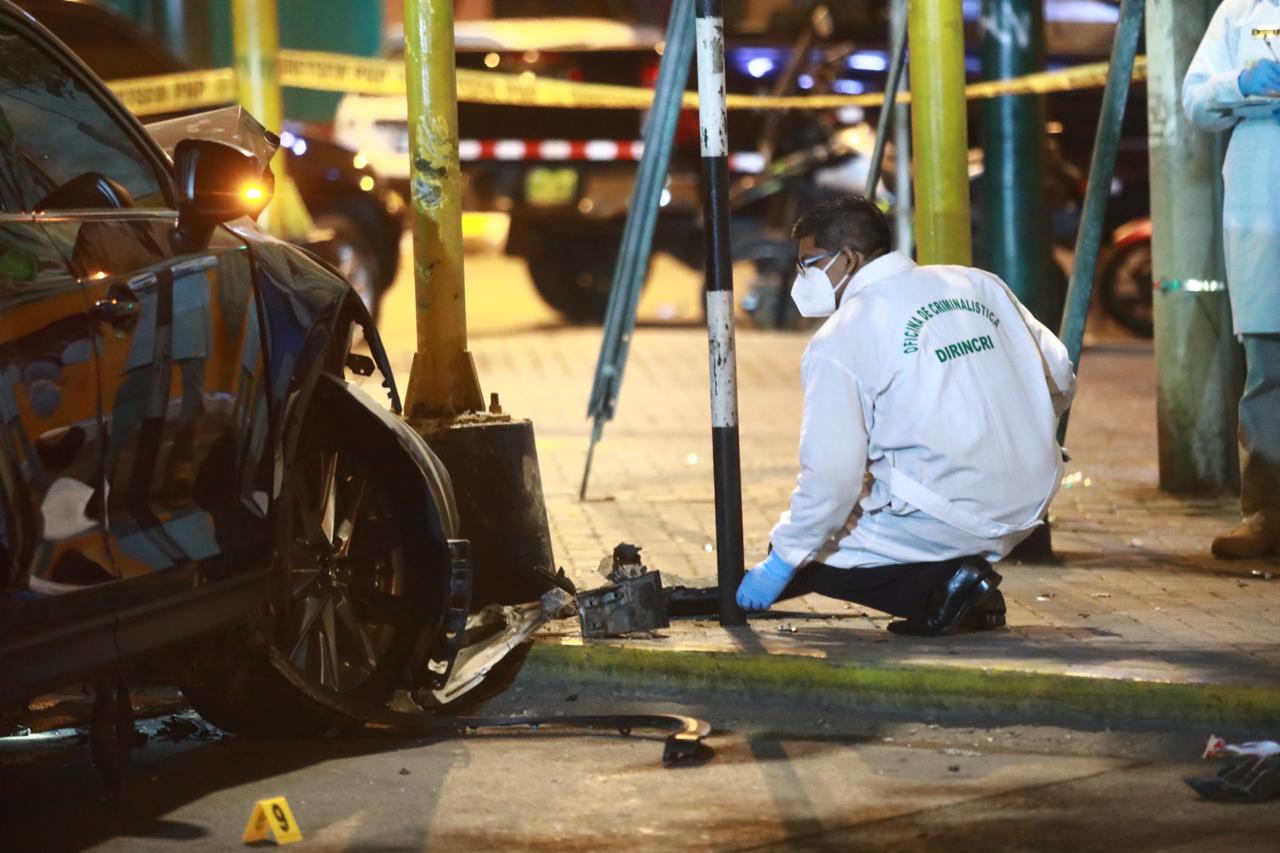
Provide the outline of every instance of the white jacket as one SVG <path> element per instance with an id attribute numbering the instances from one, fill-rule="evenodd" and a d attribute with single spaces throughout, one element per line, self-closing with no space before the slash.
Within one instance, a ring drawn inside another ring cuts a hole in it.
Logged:
<path id="1" fill-rule="evenodd" d="M 849 283 L 841 305 L 816 334 L 803 356 L 804 407 L 800 446 L 801 471 L 791 504 L 771 533 L 772 546 L 783 560 L 797 566 L 812 560 L 843 568 L 941 560 L 977 553 L 998 560 L 1038 525 L 1061 480 L 1062 456 L 1055 437 L 1058 415 L 1069 407 L 1076 383 L 1065 347 L 1022 306 L 999 278 L 973 268 L 919 265 L 896 251 L 867 264 Z"/>
<path id="2" fill-rule="evenodd" d="M 1183 108 L 1189 119 L 1204 130 L 1218 131 L 1233 130 L 1224 165 L 1224 239 L 1228 287 L 1236 334 L 1280 333 L 1280 124 L 1274 118 L 1238 121 L 1213 110 L 1217 107 L 1245 100 L 1238 83 L 1239 74 L 1255 61 L 1280 57 L 1280 38 L 1272 37 L 1270 49 L 1264 37 L 1254 35 L 1255 30 L 1280 29 L 1280 0 L 1225 0 L 1216 12 L 1191 63 L 1183 85 Z"/>

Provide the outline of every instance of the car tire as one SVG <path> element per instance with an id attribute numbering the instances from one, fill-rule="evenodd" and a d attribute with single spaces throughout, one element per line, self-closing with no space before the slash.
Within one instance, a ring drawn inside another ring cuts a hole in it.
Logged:
<path id="1" fill-rule="evenodd" d="M 362 722 L 342 710 L 351 705 L 382 706 L 400 684 L 412 656 L 440 603 L 433 604 L 429 574 L 416 568 L 431 565 L 430 537 L 422 528 L 421 498 L 404 485 L 406 472 L 416 465 L 395 441 L 377 440 L 370 417 L 342 398 L 342 383 L 323 378 L 308 409 L 318 414 L 303 427 L 301 447 L 286 472 L 277 511 L 276 553 L 270 574 L 268 604 L 250 626 L 200 647 L 183 674 L 182 689 L 197 711 L 211 723 L 227 731 L 251 737 L 315 736 L 327 731 L 357 728 Z M 292 667 L 287 678 L 277 666 Z"/>
<path id="2" fill-rule="evenodd" d="M 322 246 L 325 259 L 350 283 L 365 304 L 374 320 L 378 319 L 382 296 L 390 282 L 385 281 L 382 261 L 372 241 L 358 221 L 349 214 L 340 210 L 323 212 L 313 219 L 317 229 L 332 231 L 333 238 Z"/>
<path id="3" fill-rule="evenodd" d="M 1099 300 L 1108 314 L 1128 330 L 1142 337 L 1152 337 L 1154 332 L 1153 307 L 1152 247 L 1148 240 L 1131 244 L 1112 253 L 1106 260 L 1098 279 Z"/>
<path id="4" fill-rule="evenodd" d="M 605 238 L 590 240 L 559 238 L 554 241 L 554 250 L 542 249 L 527 259 L 530 276 L 536 289 L 545 302 L 572 324 L 589 325 L 602 323 L 607 310 L 619 248 L 618 240 Z"/>

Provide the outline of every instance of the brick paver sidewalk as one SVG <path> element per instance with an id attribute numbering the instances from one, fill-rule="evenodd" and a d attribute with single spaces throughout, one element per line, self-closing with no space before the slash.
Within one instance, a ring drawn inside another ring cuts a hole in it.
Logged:
<path id="1" fill-rule="evenodd" d="M 1267 579 L 1280 565 L 1270 562 L 1224 563 L 1208 557 L 1208 541 L 1238 519 L 1230 498 L 1176 499 L 1157 490 L 1154 372 L 1150 344 L 1124 341 L 1087 349 L 1068 444 L 1073 454 L 1067 482 L 1052 510 L 1058 564 L 1001 565 L 1011 630 L 930 641 L 892 636 L 879 615 L 816 597 L 788 603 L 789 612 L 821 618 L 788 620 L 797 631 L 780 633 L 778 620 L 754 622 L 757 649 L 891 662 L 930 662 L 1160 680 L 1280 684 L 1280 646 L 1275 642 L 1280 582 Z M 620 541 L 640 544 L 649 567 L 662 571 L 665 584 L 714 584 L 715 566 L 705 330 L 667 327 L 638 330 L 616 421 L 609 425 L 597 455 L 587 503 L 576 499 L 589 434 L 585 406 L 599 341 L 599 331 L 584 329 L 547 330 L 472 339 L 484 390 L 501 392 L 505 410 L 534 420 L 557 559 L 584 589 L 602 583 L 595 566 Z M 806 336 L 744 331 L 739 336 L 744 512 L 748 563 L 764 556 L 769 529 L 786 505 L 795 477 L 800 398 L 798 371 Z M 685 623 L 666 633 L 667 640 L 640 640 L 640 645 L 732 650 L 743 643 L 707 623 Z M 397 364 L 407 378 L 407 358 Z"/>

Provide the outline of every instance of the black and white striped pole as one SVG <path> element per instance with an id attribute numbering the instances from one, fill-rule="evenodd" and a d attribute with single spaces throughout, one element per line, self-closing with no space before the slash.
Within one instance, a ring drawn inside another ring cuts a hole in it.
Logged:
<path id="1" fill-rule="evenodd" d="M 733 297 L 730 242 L 728 188 L 729 183 L 724 50 L 723 0 L 697 0 L 696 39 L 704 219 L 707 242 L 705 273 L 706 314 L 708 323 L 717 549 L 720 625 L 733 626 L 745 624 L 745 615 L 735 602 L 735 594 L 744 572 L 743 533 Z"/>

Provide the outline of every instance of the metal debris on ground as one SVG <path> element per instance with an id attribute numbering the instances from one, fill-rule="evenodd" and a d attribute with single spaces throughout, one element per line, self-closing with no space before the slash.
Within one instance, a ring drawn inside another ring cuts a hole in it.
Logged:
<path id="1" fill-rule="evenodd" d="M 659 572 L 650 572 L 603 587 L 579 593 L 577 603 L 582 638 L 604 638 L 668 627 L 669 623 Z"/>
<path id="2" fill-rule="evenodd" d="M 1230 762 L 1216 776 L 1186 778 L 1185 783 L 1204 798 L 1211 801 L 1261 803 L 1280 797 L 1280 743 L 1273 741 L 1246 742 L 1239 745 L 1227 744 L 1224 739 L 1211 734 L 1202 758 L 1207 759 L 1227 758 Z"/>
<path id="3" fill-rule="evenodd" d="M 798 633 L 798 628 L 794 625 L 788 623 L 780 624 L 777 629 L 779 633 Z"/>
<path id="4" fill-rule="evenodd" d="M 1052 593 L 1044 593 L 1037 595 L 1036 600 L 1039 602 L 1047 602 L 1053 599 L 1056 596 Z"/>
<path id="5" fill-rule="evenodd" d="M 427 687 L 417 690 L 412 697 L 399 696 L 392 708 L 411 712 L 449 704 L 478 688 L 498 665 L 517 648 L 527 643 L 534 632 L 551 619 L 564 618 L 574 613 L 573 597 L 557 587 L 545 592 L 539 601 L 515 606 L 489 605 L 468 618 L 463 646 L 444 685 L 438 689 Z"/>
<path id="6" fill-rule="evenodd" d="M 612 583 L 617 583 L 646 574 L 649 570 L 644 564 L 640 554 L 642 547 L 627 543 L 619 543 L 614 549 L 612 555 L 601 560 L 598 569 L 599 573 Z"/>
<path id="7" fill-rule="evenodd" d="M 216 740 L 225 736 L 222 732 L 206 723 L 194 711 L 190 711 L 165 717 L 154 732 L 154 737 L 160 740 L 175 743 L 190 739 L 203 740 Z"/>
<path id="8" fill-rule="evenodd" d="M 700 616 L 713 617 L 718 615 L 719 599 L 719 586 L 700 587 L 675 586 L 663 589 L 668 617 L 692 617 Z"/>
<path id="9" fill-rule="evenodd" d="M 1251 570 L 1251 576 L 1258 577 L 1266 581 L 1269 581 L 1273 579 L 1273 573 L 1256 569 Z"/>

